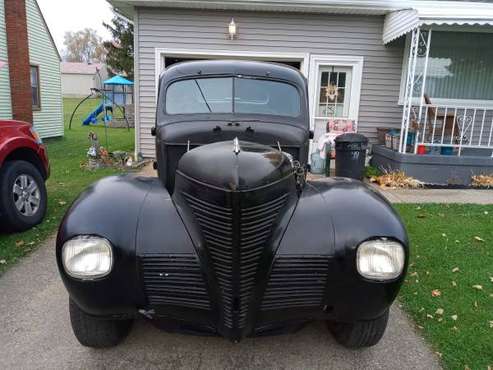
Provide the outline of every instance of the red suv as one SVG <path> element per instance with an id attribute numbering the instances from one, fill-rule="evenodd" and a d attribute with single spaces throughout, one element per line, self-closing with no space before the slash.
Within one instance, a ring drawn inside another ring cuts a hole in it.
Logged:
<path id="1" fill-rule="evenodd" d="M 45 182 L 49 175 L 49 164 L 45 146 L 31 124 L 25 122 L 10 120 L 0 120 L 0 225 L 6 226 L 6 229 L 14 231 L 22 231 L 40 223 L 45 215 L 47 204 L 47 195 Z"/>

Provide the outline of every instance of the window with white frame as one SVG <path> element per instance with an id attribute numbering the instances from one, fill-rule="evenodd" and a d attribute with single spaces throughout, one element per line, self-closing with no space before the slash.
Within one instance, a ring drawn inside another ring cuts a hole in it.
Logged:
<path id="1" fill-rule="evenodd" d="M 463 102 L 483 104 L 493 104 L 493 47 L 493 33 L 437 31 L 433 30 L 431 37 L 431 43 L 428 64 L 425 93 L 436 103 L 440 102 L 447 103 Z M 419 58 L 416 67 L 416 73 L 424 70 L 424 58 Z M 409 48 L 407 45 L 406 50 L 406 62 L 409 55 Z M 407 65 L 404 72 L 407 73 Z"/>

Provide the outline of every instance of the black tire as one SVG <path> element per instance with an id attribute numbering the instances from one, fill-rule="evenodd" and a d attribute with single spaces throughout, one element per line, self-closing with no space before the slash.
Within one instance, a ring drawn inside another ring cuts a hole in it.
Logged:
<path id="1" fill-rule="evenodd" d="M 133 320 L 124 320 L 102 319 L 91 316 L 82 311 L 72 299 L 69 299 L 69 308 L 71 324 L 75 336 L 81 344 L 88 347 L 99 348 L 113 347 L 120 343 L 128 334 L 132 326 Z"/>
<path id="2" fill-rule="evenodd" d="M 384 314 L 376 319 L 367 321 L 359 321 L 352 323 L 328 322 L 328 327 L 331 332 L 338 343 L 348 348 L 358 348 L 374 346 L 380 341 L 386 329 L 389 315 L 389 311 L 387 309 Z"/>
<path id="3" fill-rule="evenodd" d="M 44 180 L 38 169 L 32 164 L 25 161 L 18 160 L 6 162 L 0 170 L 0 214 L 2 214 L 2 220 L 6 225 L 6 229 L 17 232 L 26 230 L 40 223 L 43 219 L 45 215 L 47 206 L 47 193 Z M 13 191 L 16 180 L 23 174 L 36 184 L 39 196 L 39 203 L 33 214 L 27 215 L 18 210 L 15 203 Z"/>

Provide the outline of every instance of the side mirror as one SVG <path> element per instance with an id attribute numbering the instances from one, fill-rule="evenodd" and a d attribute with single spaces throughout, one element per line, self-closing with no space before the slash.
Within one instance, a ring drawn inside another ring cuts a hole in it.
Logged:
<path id="1" fill-rule="evenodd" d="M 156 136 L 156 127 L 152 127 L 151 130 L 151 134 L 152 136 Z"/>
<path id="2" fill-rule="evenodd" d="M 314 137 L 314 132 L 315 131 L 311 130 L 309 132 L 309 139 L 313 139 Z"/>

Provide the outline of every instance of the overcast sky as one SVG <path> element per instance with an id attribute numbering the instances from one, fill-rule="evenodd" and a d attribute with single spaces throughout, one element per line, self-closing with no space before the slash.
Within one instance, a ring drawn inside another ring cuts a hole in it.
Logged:
<path id="1" fill-rule="evenodd" d="M 42 11 L 52 35 L 59 50 L 63 49 L 64 34 L 68 31 L 77 31 L 87 27 L 95 29 L 103 39 L 109 39 L 110 35 L 102 24 L 103 21 L 109 23 L 113 15 L 110 5 L 104 0 L 37 0 Z"/>

